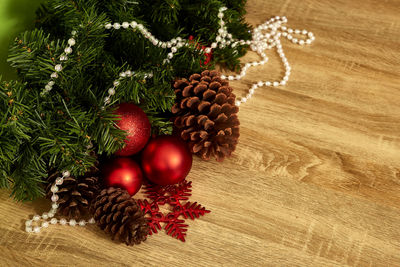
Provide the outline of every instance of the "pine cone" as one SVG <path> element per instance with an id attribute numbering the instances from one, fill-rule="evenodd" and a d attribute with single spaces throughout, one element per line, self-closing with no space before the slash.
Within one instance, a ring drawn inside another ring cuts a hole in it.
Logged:
<path id="1" fill-rule="evenodd" d="M 237 114 L 239 110 L 235 103 L 236 96 L 232 93 L 232 89 L 229 85 L 228 81 L 221 79 L 219 72 L 206 70 L 200 74 L 194 74 L 190 76 L 189 80 L 185 79 L 177 80 L 174 85 L 176 97 L 176 103 L 171 110 L 174 115 L 174 125 L 183 140 L 187 141 L 192 152 L 207 160 L 214 155 L 218 161 L 222 161 L 226 156 L 230 156 L 235 149 L 238 142 L 239 134 L 239 122 Z"/>
<path id="2" fill-rule="evenodd" d="M 94 202 L 91 208 L 91 212 L 94 214 L 94 218 L 101 229 L 112 235 L 112 240 L 116 239 L 129 245 L 139 244 L 143 241 L 145 241 L 149 232 L 149 228 L 144 217 L 144 215 L 140 207 L 132 197 L 124 189 L 109 187 L 111 188 L 103 189 Z"/>
<path id="3" fill-rule="evenodd" d="M 85 175 L 77 178 L 73 177 L 64 178 L 62 185 L 56 186 L 59 188 L 57 192 L 59 199 L 57 202 L 59 206 L 58 213 L 69 218 L 79 219 L 89 213 L 89 208 L 92 201 L 98 193 L 100 187 L 99 184 L 99 175 L 98 162 L 96 162 L 95 166 L 91 167 Z M 62 175 L 58 172 L 51 172 L 48 178 L 47 177 L 48 184 L 46 188 L 46 196 L 50 199 L 53 194 L 51 189 L 56 179 Z"/>

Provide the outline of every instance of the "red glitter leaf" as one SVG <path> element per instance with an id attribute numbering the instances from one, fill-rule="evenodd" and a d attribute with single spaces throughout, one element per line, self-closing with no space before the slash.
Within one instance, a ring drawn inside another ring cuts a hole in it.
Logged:
<path id="1" fill-rule="evenodd" d="M 196 202 L 187 202 L 183 204 L 180 202 L 188 200 L 191 195 L 191 191 L 192 183 L 186 180 L 176 185 L 161 186 L 148 183 L 144 185 L 144 193 L 147 199 L 141 200 L 137 200 L 142 210 L 145 214 L 147 222 L 150 228 L 150 234 L 156 233 L 163 228 L 160 223 L 165 223 L 164 228 L 167 234 L 184 242 L 185 240 L 188 225 L 183 223 L 186 221 L 183 219 L 191 218 L 193 220 L 210 212 Z M 166 215 L 160 212 L 160 206 L 169 204 L 172 208 L 172 211 Z"/>
<path id="2" fill-rule="evenodd" d="M 185 180 L 177 185 L 169 185 L 165 186 L 155 185 L 147 183 L 144 186 L 145 194 L 147 198 L 156 202 L 161 205 L 169 204 L 171 202 L 171 198 L 173 198 L 173 201 L 188 200 L 191 195 L 191 187 L 192 187 L 191 183 Z"/>
<path id="3" fill-rule="evenodd" d="M 180 205 L 175 206 L 174 209 L 175 214 L 182 215 L 186 220 L 189 216 L 193 221 L 196 218 L 200 218 L 198 217 L 203 216 L 207 213 L 210 213 L 210 211 L 205 209 L 205 207 L 202 207 L 201 204 L 197 204 L 197 202 L 191 203 L 192 202 L 187 202 L 184 206 Z"/>
<path id="4" fill-rule="evenodd" d="M 147 224 L 149 225 L 150 229 L 150 234 L 154 233 L 158 233 L 159 232 L 157 231 L 162 229 L 161 222 L 164 222 L 164 217 L 162 213 L 157 213 L 159 214 L 156 214 L 150 218 L 147 218 Z"/>
<path id="5" fill-rule="evenodd" d="M 188 226 L 188 225 L 183 223 L 186 221 L 180 219 L 172 213 L 168 214 L 170 215 L 167 215 L 168 220 L 164 228 L 166 230 L 167 234 L 180 240 L 184 242 L 185 242 L 185 239 Z"/>

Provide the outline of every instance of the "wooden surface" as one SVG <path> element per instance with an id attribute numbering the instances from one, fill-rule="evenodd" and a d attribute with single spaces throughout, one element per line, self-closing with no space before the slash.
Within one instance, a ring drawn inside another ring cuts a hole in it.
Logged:
<path id="1" fill-rule="evenodd" d="M 193 180 L 194 188 L 193 198 L 213 211 L 198 221 L 191 221 L 186 244 L 173 239 L 163 233 L 149 238 L 146 243 L 136 247 L 115 244 L 94 226 L 85 228 L 51 227 L 38 235 L 24 233 L 23 222 L 32 213 L 45 211 L 49 204 L 44 201 L 23 204 L 11 202 L 6 191 L 0 192 L 0 250 L 1 266 L 149 266 L 338 266 L 400 266 L 400 70 L 400 2 L 396 0 L 335 1 L 331 0 L 311 1 L 249 0 L 247 18 L 250 23 L 257 25 L 273 15 L 284 15 L 288 17 L 288 26 L 313 31 L 317 39 L 313 46 L 301 48 L 285 41 L 283 45 L 292 66 L 291 80 L 286 87 L 259 89 L 252 100 L 241 107 L 241 142 L 234 156 L 222 164 L 195 160 L 189 179 Z M 243 82 L 234 83 L 238 95 L 244 94 L 249 82 L 277 78 L 283 73 L 274 51 L 269 51 L 270 61 L 266 66 L 251 71 Z M 242 62 L 257 58 L 250 52 Z"/>

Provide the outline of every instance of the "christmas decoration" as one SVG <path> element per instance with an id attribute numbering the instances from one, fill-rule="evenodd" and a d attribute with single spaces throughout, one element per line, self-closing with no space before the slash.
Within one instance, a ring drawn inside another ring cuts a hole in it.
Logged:
<path id="1" fill-rule="evenodd" d="M 155 7 L 152 3 L 142 1 L 138 4 L 127 4 L 122 11 L 119 3 L 98 1 L 78 1 L 73 4 L 60 0 L 46 1 L 37 13 L 37 27 L 20 35 L 10 47 L 9 58 L 10 65 L 18 70 L 19 81 L 0 82 L 0 117 L 6 118 L 0 137 L 0 144 L 3 149 L 0 158 L 0 186 L 13 188 L 12 195 L 19 200 L 32 200 L 42 195 L 41 183 L 45 177 L 48 169 L 68 170 L 76 177 L 94 164 L 86 159 L 87 148 L 94 150 L 100 155 L 112 154 L 124 147 L 126 134 L 115 125 L 115 115 L 110 107 L 117 103 L 132 103 L 139 104 L 150 120 L 153 130 L 157 133 L 169 133 L 172 129 L 167 111 L 171 109 L 174 102 L 173 90 L 168 84 L 177 77 L 185 77 L 192 73 L 198 73 L 201 69 L 198 62 L 204 58 L 204 53 L 213 52 L 212 63 L 220 62 L 233 69 L 240 69 L 239 59 L 249 46 L 261 56 L 262 61 L 245 64 L 240 75 L 227 77 L 228 80 L 238 79 L 244 76 L 248 68 L 266 63 L 268 59 L 264 51 L 275 47 L 285 66 L 285 75 L 282 81 L 257 83 L 253 85 L 247 96 L 236 101 L 236 106 L 248 100 L 259 86 L 278 86 L 287 83 L 291 68 L 284 55 L 280 41 L 281 36 L 301 45 L 309 44 L 315 39 L 311 32 L 288 29 L 284 24 L 287 20 L 283 17 L 275 17 L 255 29 L 252 36 L 250 28 L 243 20 L 245 1 L 234 1 L 227 10 L 222 1 L 178 1 L 180 7 L 166 10 L 163 5 Z M 198 43 L 211 44 L 202 51 L 183 38 L 188 34 L 202 37 Z M 308 36 L 305 40 L 294 38 L 294 33 Z M 141 18 L 133 21 L 122 21 L 123 18 Z M 144 25 L 151 25 L 151 33 Z M 8 143 L 11 138 L 16 141 Z"/>
<path id="2" fill-rule="evenodd" d="M 145 192 L 147 199 L 138 201 L 139 204 L 145 215 L 148 224 L 150 228 L 150 234 L 156 233 L 160 230 L 164 228 L 167 234 L 180 240 L 185 242 L 185 239 L 188 226 L 184 220 L 189 218 L 193 220 L 211 212 L 195 202 L 187 202 L 183 204 L 182 201 L 187 201 L 191 195 L 191 191 L 192 183 L 186 180 L 176 185 L 163 186 L 147 184 L 145 186 Z M 161 212 L 160 207 L 169 204 L 173 209 L 166 215 Z M 161 224 L 165 224 L 163 228 Z"/>
<path id="3" fill-rule="evenodd" d="M 181 79 L 176 81 L 174 85 L 176 96 L 177 94 L 176 103 L 171 110 L 175 116 L 174 123 L 176 128 L 183 140 L 187 141 L 192 152 L 207 160 L 214 156 L 220 161 L 231 154 L 235 149 L 238 142 L 239 134 L 239 121 L 237 116 L 238 108 L 235 104 L 235 97 L 229 84 L 226 80 L 221 79 L 219 72 L 206 70 L 200 74 L 192 74 L 189 79 Z"/>
<path id="4" fill-rule="evenodd" d="M 188 174 L 192 165 L 192 156 L 186 144 L 178 138 L 174 136 L 160 136 L 150 140 L 150 141 L 142 153 L 142 168 L 145 175 L 148 179 L 154 183 L 161 185 L 175 184 L 181 182 Z"/>
<path id="5" fill-rule="evenodd" d="M 126 145 L 124 148 L 116 152 L 115 154 L 121 156 L 128 156 L 133 155 L 137 153 L 143 149 L 147 142 L 150 137 L 151 130 L 151 126 L 148 118 L 144 112 L 140 108 L 133 104 L 129 103 L 124 103 L 119 105 L 116 113 L 122 118 L 117 124 L 121 130 L 128 132 L 127 138 L 125 141 Z"/>
<path id="6" fill-rule="evenodd" d="M 105 186 L 110 187 L 119 187 L 124 189 L 132 196 L 138 192 L 142 185 L 143 175 L 139 165 L 133 160 L 125 157 L 113 159 L 106 163 L 102 170 L 102 175 Z"/>
<path id="7" fill-rule="evenodd" d="M 98 162 L 96 162 L 95 166 L 91 167 L 85 175 L 77 177 L 67 177 L 63 179 L 63 184 L 59 185 L 55 183 L 57 178 L 61 176 L 59 172 L 52 172 L 47 179 L 48 183 L 46 190 L 46 195 L 50 200 L 54 192 L 57 192 L 58 196 L 58 213 L 69 218 L 78 219 L 87 215 L 91 203 L 98 193 L 100 187 L 98 178 L 100 174 L 98 167 Z"/>
<path id="8" fill-rule="evenodd" d="M 111 235 L 113 240 L 117 240 L 124 242 L 128 245 L 140 244 L 142 242 L 146 240 L 149 230 L 142 212 L 141 209 L 134 199 L 123 189 L 110 187 L 111 188 L 103 189 L 95 201 L 92 207 L 92 211 L 94 215 L 94 218 L 100 228 Z"/>
<path id="9" fill-rule="evenodd" d="M 153 1 L 77 1 L 49 0 L 37 11 L 36 28 L 18 36 L 10 48 L 8 63 L 18 71 L 18 81 L 0 82 L 0 188 L 12 188 L 12 196 L 18 200 L 32 200 L 46 193 L 52 202 L 51 210 L 26 221 L 26 231 L 36 233 L 52 224 L 84 226 L 95 222 L 115 239 L 130 245 L 144 241 L 149 231 L 141 209 L 147 214 L 151 232 L 158 232 L 163 222 L 167 234 L 184 241 L 187 229 L 184 219 L 194 219 L 209 212 L 199 204 L 190 202 L 183 203 L 190 195 L 190 183 L 183 181 L 191 168 L 192 155 L 182 140 L 169 136 L 155 137 L 143 151 L 142 165 L 148 179 L 160 185 L 147 187 L 148 200 L 141 201 L 140 207 L 131 197 L 141 186 L 142 175 L 139 167 L 127 158 L 110 160 L 111 165 L 104 169 L 104 186 L 108 186 L 93 200 L 98 184 L 95 153 L 103 158 L 113 155 L 127 156 L 138 153 L 147 144 L 151 130 L 154 135 L 171 134 L 173 127 L 189 145 L 191 151 L 206 159 L 215 156 L 218 161 L 231 154 L 235 149 L 239 135 L 238 106 L 250 99 L 258 87 L 285 85 L 289 78 L 291 69 L 279 40 L 284 37 L 299 45 L 311 44 L 315 36 L 310 32 L 286 28 L 286 17 L 275 17 L 251 31 L 249 25 L 244 22 L 245 0 L 231 1 L 225 8 L 226 1 L 219 0 L 189 1 L 177 0 L 172 3 L 155 5 Z M 264 51 L 275 47 L 286 69 L 281 81 L 256 82 L 245 97 L 236 100 L 227 80 L 242 79 L 250 67 L 265 64 L 268 59 Z M 239 75 L 226 77 L 214 71 L 203 71 L 205 66 L 213 69 L 216 63 L 237 71 L 241 69 L 239 58 L 246 53 L 248 46 L 261 57 L 260 61 L 244 64 Z M 166 215 L 160 214 L 159 205 L 172 205 L 172 211 Z M 91 201 L 93 219 L 82 218 Z M 196 41 L 185 39 L 189 34 L 202 37 Z M 307 39 L 297 39 L 293 34 L 304 34 Z M 48 185 L 44 191 L 41 185 L 48 177 Z M 68 218 L 55 218 L 58 212 Z M 175 80 L 175 92 L 170 85 Z M 189 80 L 175 78 L 188 77 L 191 73 Z M 172 124 L 171 109 L 174 119 Z"/>
<path id="10" fill-rule="evenodd" d="M 207 50 L 208 51 L 210 52 L 208 54 L 207 52 L 203 55 L 205 55 L 206 59 L 204 62 L 200 62 L 200 63 L 202 66 L 206 66 L 211 62 L 212 58 L 212 49 L 211 51 Z M 201 45 L 197 43 L 196 46 L 197 48 L 202 50 L 204 51 L 206 50 L 206 46 L 202 45 Z M 190 35 L 192 36 L 189 36 L 189 40 L 192 44 L 194 42 L 193 39 L 194 41 L 194 36 Z"/>

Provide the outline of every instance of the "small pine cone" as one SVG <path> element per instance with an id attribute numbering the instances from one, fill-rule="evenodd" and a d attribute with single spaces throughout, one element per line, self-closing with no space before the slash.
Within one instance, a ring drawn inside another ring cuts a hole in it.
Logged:
<path id="1" fill-rule="evenodd" d="M 239 122 L 237 114 L 239 110 L 235 103 L 236 96 L 232 93 L 233 89 L 229 85 L 228 81 L 221 79 L 219 72 L 206 70 L 199 74 L 194 74 L 190 76 L 189 80 L 185 79 L 177 80 L 174 85 L 176 97 L 176 102 L 172 109 L 174 116 L 174 125 L 183 140 L 187 141 L 192 152 L 207 160 L 214 155 L 218 161 L 222 161 L 226 156 L 230 156 L 235 149 L 238 142 L 239 134 Z"/>
<path id="2" fill-rule="evenodd" d="M 140 244 L 143 241 L 145 241 L 149 232 L 149 228 L 144 217 L 144 215 L 140 207 L 134 199 L 129 195 L 127 191 L 123 189 L 110 187 L 111 188 L 103 189 L 94 202 L 91 208 L 95 220 L 101 229 L 112 235 L 112 240 L 117 240 L 124 242 L 128 245 Z"/>
<path id="3" fill-rule="evenodd" d="M 96 162 L 95 166 L 91 167 L 85 175 L 77 178 L 73 177 L 63 178 L 63 185 L 57 185 L 58 189 L 57 194 L 59 198 L 57 202 L 59 206 L 58 211 L 59 214 L 69 218 L 79 219 L 88 214 L 91 203 L 98 193 L 100 188 L 98 175 L 99 176 L 98 162 Z M 48 179 L 47 177 L 48 184 L 46 188 L 46 195 L 50 200 L 53 194 L 51 190 L 57 178 L 62 175 L 58 172 L 50 172 Z"/>

